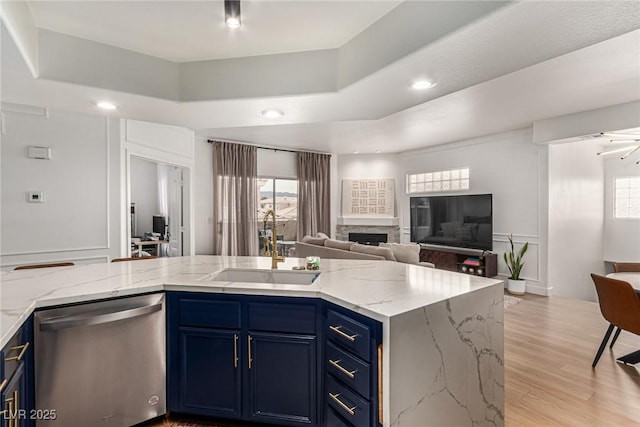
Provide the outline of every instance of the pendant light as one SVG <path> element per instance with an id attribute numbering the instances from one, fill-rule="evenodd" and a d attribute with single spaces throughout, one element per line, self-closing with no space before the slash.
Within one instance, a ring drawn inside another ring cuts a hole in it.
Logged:
<path id="1" fill-rule="evenodd" d="M 240 0 L 224 0 L 225 16 L 225 23 L 228 27 L 232 29 L 238 29 L 241 25 L 241 21 Z"/>

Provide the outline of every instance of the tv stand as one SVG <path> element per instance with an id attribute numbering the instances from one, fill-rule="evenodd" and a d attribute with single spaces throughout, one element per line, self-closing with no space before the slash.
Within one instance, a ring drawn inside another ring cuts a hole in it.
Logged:
<path id="1" fill-rule="evenodd" d="M 421 244 L 420 257 L 420 262 L 429 262 L 434 264 L 436 268 L 484 277 L 495 277 L 497 274 L 497 254 L 485 252 L 478 250 L 430 245 Z M 464 262 L 469 258 L 478 258 L 478 265 L 469 264 Z"/>

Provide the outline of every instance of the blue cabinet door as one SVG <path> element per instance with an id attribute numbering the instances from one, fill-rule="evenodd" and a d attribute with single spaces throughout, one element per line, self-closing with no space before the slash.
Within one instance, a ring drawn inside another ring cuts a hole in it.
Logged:
<path id="1" fill-rule="evenodd" d="M 275 423 L 281 425 L 317 425 L 317 379 L 316 337 L 312 335 L 302 335 L 250 332 L 247 336 L 250 359 L 247 364 L 249 387 L 247 387 L 248 394 L 248 419 L 259 422 Z"/>
<path id="2" fill-rule="evenodd" d="M 181 327 L 179 331 L 179 375 L 180 381 L 179 412 L 228 418 L 238 418 L 241 414 L 241 377 L 240 350 L 240 330 L 222 330 Z"/>

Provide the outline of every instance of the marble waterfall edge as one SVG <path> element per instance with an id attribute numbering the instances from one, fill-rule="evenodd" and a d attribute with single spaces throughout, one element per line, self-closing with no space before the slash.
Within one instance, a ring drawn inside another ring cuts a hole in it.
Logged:
<path id="1" fill-rule="evenodd" d="M 390 324 L 389 360 L 385 365 L 389 370 L 385 376 L 393 393 L 389 397 L 388 415 L 385 415 L 385 425 L 400 427 L 456 425 L 491 426 L 504 426 L 504 368 L 503 289 L 499 286 L 492 286 L 434 304 L 392 318 Z"/>

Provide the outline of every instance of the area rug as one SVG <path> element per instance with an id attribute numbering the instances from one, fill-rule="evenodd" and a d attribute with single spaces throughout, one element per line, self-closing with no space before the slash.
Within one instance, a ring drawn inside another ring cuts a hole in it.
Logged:
<path id="1" fill-rule="evenodd" d="M 505 294 L 504 297 L 504 309 L 506 309 L 511 306 L 516 305 L 523 299 L 521 298 L 520 298 Z"/>

